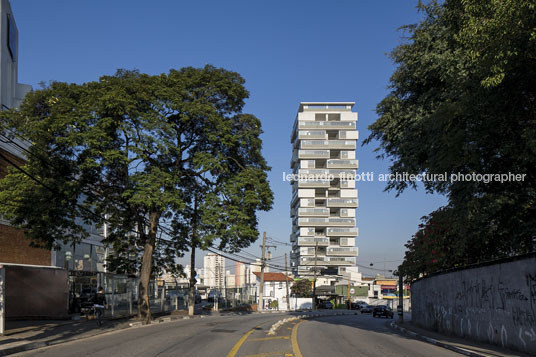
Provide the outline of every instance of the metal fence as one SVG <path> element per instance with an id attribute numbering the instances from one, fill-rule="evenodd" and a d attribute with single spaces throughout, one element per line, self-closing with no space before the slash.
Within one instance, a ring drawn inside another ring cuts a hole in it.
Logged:
<path id="1" fill-rule="evenodd" d="M 123 275 L 104 273 L 76 272 L 70 272 L 69 280 L 70 292 L 70 301 L 69 308 L 71 313 L 77 313 L 86 314 L 93 303 L 93 299 L 99 286 L 103 287 L 105 294 L 108 308 L 105 312 L 105 316 L 110 317 L 120 317 L 133 315 L 137 313 L 139 279 L 127 277 Z M 156 280 L 152 280 L 149 285 L 149 299 L 151 312 L 168 312 L 187 308 L 188 289 L 163 285 L 159 285 Z"/>

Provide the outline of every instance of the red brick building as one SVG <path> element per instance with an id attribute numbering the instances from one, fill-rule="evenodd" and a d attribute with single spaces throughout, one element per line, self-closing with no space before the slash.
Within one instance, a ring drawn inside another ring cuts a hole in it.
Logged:
<path id="1" fill-rule="evenodd" d="M 0 98 L 1 110 L 18 107 L 26 94 L 31 90 L 31 86 L 18 83 L 18 29 L 8 0 L 0 0 L 0 15 L 2 19 L 0 30 Z M 10 226 L 7 222 L 0 217 L 0 262 L 9 263 L 44 265 L 51 265 L 51 250 L 30 247 L 30 241 L 25 237 L 23 232 Z M 24 165 L 24 156 L 16 146 L 0 135 L 0 153 L 10 161 L 17 165 Z M 7 173 L 7 167 L 11 165 L 0 156 L 0 177 L 4 177 Z M 6 134 L 0 128 L 0 134 Z"/>

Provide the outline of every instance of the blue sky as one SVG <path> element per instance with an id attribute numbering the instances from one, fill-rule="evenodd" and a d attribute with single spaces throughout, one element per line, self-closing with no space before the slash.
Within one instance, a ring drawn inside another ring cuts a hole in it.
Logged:
<path id="1" fill-rule="evenodd" d="M 369 135 L 368 126 L 376 120 L 375 106 L 388 92 L 388 79 L 395 68 L 387 54 L 400 42 L 403 33 L 397 30 L 401 25 L 418 22 L 417 1 L 316 1 L 182 1 L 162 0 L 156 1 L 118 0 L 114 1 L 30 0 L 10 0 L 19 32 L 19 82 L 37 86 L 38 82 L 54 80 L 79 83 L 95 80 L 101 75 L 114 73 L 117 68 L 138 69 L 144 73 L 155 74 L 186 66 L 200 67 L 209 64 L 239 72 L 246 80 L 246 85 L 251 94 L 244 111 L 260 117 L 263 124 L 263 152 L 272 168 L 270 179 L 275 196 L 273 211 L 259 214 L 259 229 L 278 240 L 288 242 L 291 226 L 289 215 L 290 184 L 282 181 L 282 172 L 290 172 L 289 164 L 291 155 L 290 133 L 300 101 L 355 101 L 359 119 L 360 142 Z M 370 262 L 382 270 L 385 259 L 387 269 L 395 269 L 403 257 L 404 244 L 416 230 L 421 217 L 447 202 L 443 196 L 425 194 L 424 190 L 407 191 L 396 199 L 394 193 L 383 192 L 384 182 L 358 182 L 359 204 L 357 216 L 360 235 L 357 240 L 359 251 L 358 264 L 368 266 Z M 387 172 L 388 161 L 376 160 L 373 145 L 358 146 L 359 172 L 373 171 L 376 175 Z M 258 242 L 246 250 L 256 255 L 261 255 Z M 289 250 L 281 245 L 273 254 L 278 257 Z M 363 268 L 364 273 L 374 273 Z"/>

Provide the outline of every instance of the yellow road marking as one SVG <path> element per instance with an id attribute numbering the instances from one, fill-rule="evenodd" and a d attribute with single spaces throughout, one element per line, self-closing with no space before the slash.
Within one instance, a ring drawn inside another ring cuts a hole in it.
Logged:
<path id="1" fill-rule="evenodd" d="M 283 339 L 288 339 L 291 337 L 289 336 L 272 336 L 274 337 L 257 338 L 249 340 L 248 341 L 248 342 L 255 341 L 264 341 L 268 340 Z"/>
<path id="2" fill-rule="evenodd" d="M 256 330 L 258 326 L 257 326 L 245 334 L 233 347 L 227 355 L 227 357 L 235 357 L 236 355 L 236 354 L 242 345 L 246 340 L 249 336 L 250 334 Z"/>
<path id="3" fill-rule="evenodd" d="M 291 335 L 291 343 L 294 354 L 295 357 L 303 357 L 299 348 L 298 342 L 297 339 L 297 333 L 299 325 L 303 323 L 305 321 L 303 320 L 302 320 L 293 327 Z"/>
<path id="4" fill-rule="evenodd" d="M 287 327 L 288 330 L 291 330 L 293 328 Z"/>

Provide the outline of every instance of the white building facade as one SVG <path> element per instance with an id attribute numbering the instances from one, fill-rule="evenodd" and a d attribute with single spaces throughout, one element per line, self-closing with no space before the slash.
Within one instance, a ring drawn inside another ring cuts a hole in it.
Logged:
<path id="1" fill-rule="evenodd" d="M 287 283 L 289 290 L 293 280 L 282 273 L 277 273 L 269 272 L 264 274 L 263 297 L 263 303 L 264 305 L 263 310 L 288 310 L 287 301 Z M 256 296 L 259 296 L 260 290 L 260 282 L 261 272 L 255 272 L 254 275 L 256 278 Z"/>
<path id="2" fill-rule="evenodd" d="M 204 281 L 205 285 L 209 287 L 214 288 L 221 291 L 225 286 L 225 257 L 216 254 L 210 253 L 204 257 Z"/>
<path id="3" fill-rule="evenodd" d="M 293 245 L 291 256 L 291 268 L 294 276 L 311 278 L 314 274 L 315 261 L 317 266 L 317 285 L 332 285 L 342 278 L 354 280 L 361 277 L 357 270 L 356 259 L 358 252 L 355 242 L 358 232 L 356 225 L 356 209 L 359 205 L 355 179 L 358 162 L 356 158 L 356 142 L 359 134 L 356 129 L 357 113 L 352 112 L 354 102 L 301 102 L 291 136 L 293 151 L 291 163 L 292 173 L 292 196 L 291 203 L 292 233 L 289 239 Z"/>

